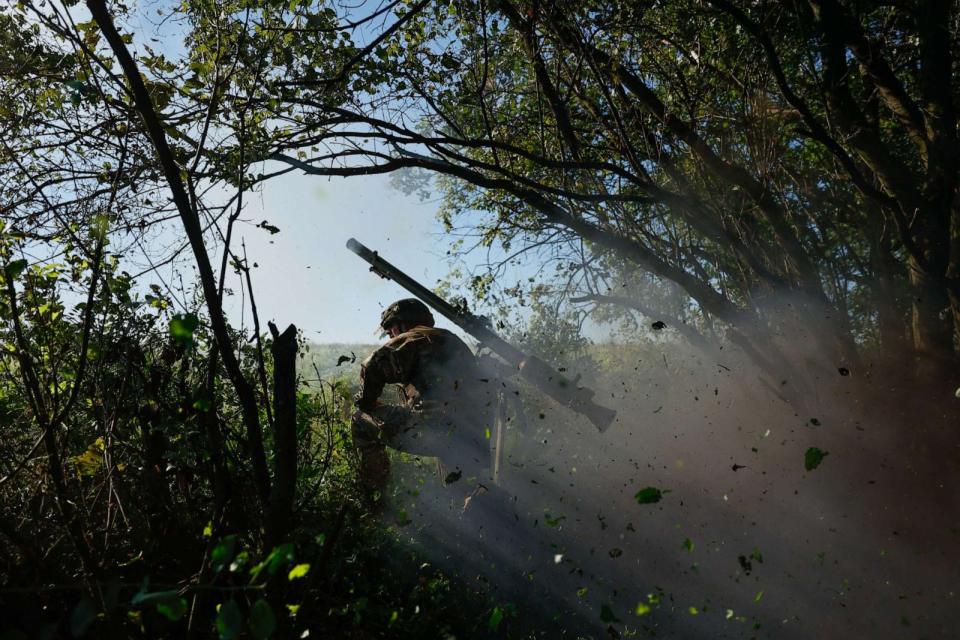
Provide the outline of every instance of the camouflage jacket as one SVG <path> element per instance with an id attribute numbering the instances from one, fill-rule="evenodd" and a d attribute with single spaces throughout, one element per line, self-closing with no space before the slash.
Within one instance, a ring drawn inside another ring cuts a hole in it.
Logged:
<path id="1" fill-rule="evenodd" d="M 374 407 L 386 384 L 399 384 L 408 407 L 430 411 L 432 406 L 447 406 L 468 400 L 479 376 L 475 357 L 467 345 L 449 330 L 423 326 L 417 326 L 389 341 L 370 355 L 361 365 L 361 387 L 355 398 L 358 408 L 367 411 Z"/>

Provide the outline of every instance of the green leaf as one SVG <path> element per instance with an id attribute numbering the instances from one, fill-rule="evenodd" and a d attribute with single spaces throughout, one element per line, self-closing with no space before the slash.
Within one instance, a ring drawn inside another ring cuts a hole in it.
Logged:
<path id="1" fill-rule="evenodd" d="M 251 608 L 249 616 L 249 626 L 251 635 L 258 640 L 265 640 L 271 636 L 276 628 L 276 620 L 271 607 L 264 599 L 259 599 Z"/>
<path id="2" fill-rule="evenodd" d="M 75 638 L 79 638 L 85 635 L 96 619 L 97 613 L 94 602 L 89 597 L 84 597 L 72 611 L 70 619 L 70 629 L 71 633 Z"/>
<path id="3" fill-rule="evenodd" d="M 109 229 L 110 218 L 106 215 L 98 215 L 93 218 L 91 226 L 91 232 L 96 239 L 101 240 L 105 239 L 105 238 Z"/>
<path id="4" fill-rule="evenodd" d="M 660 489 L 653 487 L 646 487 L 635 494 L 635 498 L 638 504 L 650 504 L 659 502 L 662 498 L 662 492 Z"/>
<path id="5" fill-rule="evenodd" d="M 764 590 L 760 590 L 755 596 L 754 600 L 755 602 L 759 602 L 762 598 L 764 594 Z"/>
<path id="6" fill-rule="evenodd" d="M 169 322 L 169 330 L 171 338 L 185 347 L 190 348 L 194 344 L 193 335 L 196 329 L 199 325 L 199 319 L 195 314 L 189 313 L 187 314 L 178 314 Z"/>
<path id="7" fill-rule="evenodd" d="M 285 543 L 273 549 L 266 559 L 254 567 L 250 569 L 251 581 L 256 580 L 265 568 L 269 575 L 274 575 L 279 568 L 285 564 L 291 563 L 294 558 L 294 545 L 291 543 Z"/>
<path id="8" fill-rule="evenodd" d="M 27 267 L 28 263 L 26 259 L 18 259 L 7 264 L 5 268 L 5 273 L 8 278 L 13 279 L 17 278 Z"/>
<path id="9" fill-rule="evenodd" d="M 233 600 L 229 600 L 221 605 L 215 621 L 215 626 L 219 635 L 220 640 L 231 640 L 237 637 L 242 629 L 243 625 L 243 618 L 237 603 Z"/>
<path id="10" fill-rule="evenodd" d="M 815 447 L 809 447 L 805 454 L 805 470 L 810 471 L 816 469 L 827 455 L 829 455 L 828 452 L 823 451 Z"/>
<path id="11" fill-rule="evenodd" d="M 185 614 L 187 610 L 187 603 L 186 599 L 179 597 L 157 603 L 156 607 L 157 611 L 171 621 L 176 621 L 181 619 Z"/>
<path id="12" fill-rule="evenodd" d="M 682 545 L 683 549 L 689 552 L 693 552 L 694 548 L 694 542 L 689 538 L 685 538 Z"/>
<path id="13" fill-rule="evenodd" d="M 230 572 L 236 572 L 246 564 L 249 560 L 249 551 L 242 551 L 238 553 L 229 566 Z"/>
<path id="14" fill-rule="evenodd" d="M 646 615 L 650 613 L 652 609 L 649 605 L 641 601 L 636 605 L 635 612 L 636 616 L 641 616 Z"/>
<path id="15" fill-rule="evenodd" d="M 561 515 L 556 517 L 551 517 L 549 513 L 545 513 L 544 518 L 545 522 L 549 527 L 554 528 L 558 527 L 562 521 L 566 519 L 566 516 Z"/>
<path id="16" fill-rule="evenodd" d="M 619 623 L 621 622 L 614 614 L 610 606 L 606 604 L 602 604 L 600 618 L 602 622 L 606 624 L 613 623 Z"/>
<path id="17" fill-rule="evenodd" d="M 310 564 L 305 563 L 294 566 L 291 570 L 288 575 L 288 580 L 291 581 L 296 579 L 301 578 L 307 575 L 310 569 Z"/>
<path id="18" fill-rule="evenodd" d="M 494 607 L 492 611 L 488 622 L 488 626 L 491 631 L 496 632 L 499 626 L 503 619 L 504 615 L 502 610 L 498 607 Z"/>
<path id="19" fill-rule="evenodd" d="M 222 539 L 214 548 L 211 554 L 211 564 L 215 573 L 219 573 L 234 557 L 237 535 L 229 535 Z"/>

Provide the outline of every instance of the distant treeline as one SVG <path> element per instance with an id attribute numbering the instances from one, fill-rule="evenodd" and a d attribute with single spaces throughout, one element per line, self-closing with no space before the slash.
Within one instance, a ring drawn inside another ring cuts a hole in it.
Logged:
<path id="1" fill-rule="evenodd" d="M 379 345 L 355 343 L 333 343 L 323 344 L 309 343 L 302 352 L 298 363 L 298 367 L 301 378 L 312 386 L 316 384 L 318 378 L 328 382 L 340 379 L 346 379 L 351 385 L 355 385 L 359 381 L 360 363 Z"/>

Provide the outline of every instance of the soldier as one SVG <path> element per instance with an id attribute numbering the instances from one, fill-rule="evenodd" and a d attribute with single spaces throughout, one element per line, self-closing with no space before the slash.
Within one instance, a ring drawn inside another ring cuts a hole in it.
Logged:
<path id="1" fill-rule="evenodd" d="M 361 388 L 354 398 L 357 408 L 352 421 L 353 440 L 360 453 L 360 480 L 369 497 L 375 504 L 381 499 L 389 477 L 389 461 L 385 446 L 412 454 L 442 458 L 442 464 L 438 470 L 447 482 L 479 476 L 489 453 L 483 429 L 487 405 L 484 386 L 474 355 L 466 344 L 451 332 L 434 327 L 434 319 L 429 309 L 419 299 L 409 298 L 392 303 L 382 314 L 380 326 L 391 339 L 367 358 L 361 366 Z M 386 385 L 392 383 L 398 385 L 401 405 L 381 404 L 379 398 Z"/>

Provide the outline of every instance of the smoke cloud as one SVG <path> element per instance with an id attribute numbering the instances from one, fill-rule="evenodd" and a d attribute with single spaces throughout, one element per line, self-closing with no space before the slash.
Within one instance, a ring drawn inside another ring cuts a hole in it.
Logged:
<path id="1" fill-rule="evenodd" d="M 695 349 L 670 332 L 654 346 L 644 349 L 620 348 L 623 365 L 585 383 L 596 390 L 598 401 L 619 411 L 615 425 L 600 434 L 583 418 L 522 388 L 528 428 L 514 414 L 508 422 L 501 483 L 462 509 L 467 486 L 442 486 L 411 465 L 398 467 L 393 505 L 410 519 L 399 531 L 440 566 L 490 593 L 508 612 L 502 624 L 518 634 L 550 622 L 563 637 L 789 638 L 955 638 L 960 567 L 960 526 L 957 494 L 958 460 L 954 397 L 932 398 L 901 383 L 899 372 L 824 363 L 803 349 L 810 342 L 800 335 L 789 345 L 791 362 L 803 362 L 807 379 L 774 381 L 731 345 L 719 343 L 709 350 Z M 806 389 L 799 401 L 785 402 L 776 385 Z"/>

